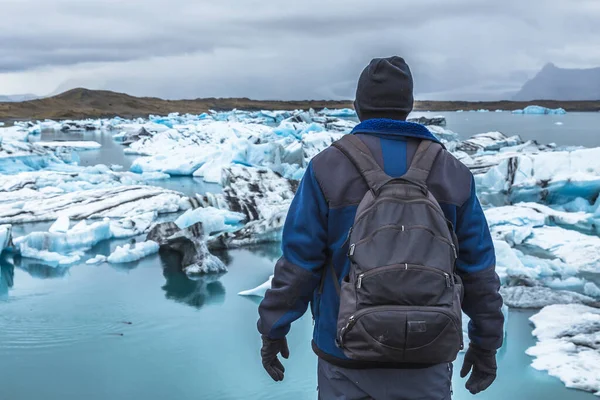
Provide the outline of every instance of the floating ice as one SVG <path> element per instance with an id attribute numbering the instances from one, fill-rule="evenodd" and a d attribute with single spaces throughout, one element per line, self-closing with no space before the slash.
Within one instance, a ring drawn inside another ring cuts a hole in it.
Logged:
<path id="1" fill-rule="evenodd" d="M 127 263 L 136 261 L 158 252 L 159 248 L 159 244 L 153 241 L 145 241 L 147 242 L 128 244 L 116 248 L 116 250 L 106 259 L 110 263 Z"/>
<path id="2" fill-rule="evenodd" d="M 209 236 L 215 234 L 234 231 L 238 229 L 243 225 L 239 224 L 247 217 L 243 214 L 219 209 L 212 207 L 203 208 L 191 209 L 179 217 L 175 222 L 179 228 L 184 229 L 201 221 L 205 233 Z"/>
<path id="3" fill-rule="evenodd" d="M 64 215 L 58 218 L 53 225 L 49 228 L 49 232 L 54 233 L 65 233 L 69 230 L 70 224 L 70 220 L 68 216 Z"/>
<path id="4" fill-rule="evenodd" d="M 10 247 L 12 246 L 12 225 L 8 225 L 4 224 L 6 225 L 0 225 L 0 254 L 5 250 Z"/>
<path id="5" fill-rule="evenodd" d="M 95 222 L 85 228 L 64 233 L 38 232 L 34 232 L 22 237 L 15 238 L 14 242 L 16 249 L 20 252 L 23 257 L 33 258 L 48 262 L 50 265 L 56 263 L 61 265 L 70 264 L 78 261 L 81 255 L 80 252 L 91 249 L 95 245 L 104 240 L 113 238 L 109 221 Z"/>
<path id="6" fill-rule="evenodd" d="M 506 305 L 513 308 L 534 309 L 540 309 L 547 306 L 557 304 L 583 304 L 598 307 L 600 303 L 592 298 L 575 292 L 559 290 L 554 290 L 544 287 L 538 287 L 515 286 L 513 287 L 505 287 L 501 288 L 501 294 Z"/>
<path id="7" fill-rule="evenodd" d="M 243 296 L 249 296 L 264 297 L 266 291 L 270 289 L 271 287 L 271 282 L 274 277 L 272 274 L 266 282 L 256 288 L 238 293 L 238 295 Z"/>
<path id="8" fill-rule="evenodd" d="M 201 223 L 196 224 L 182 230 L 174 222 L 168 222 L 155 225 L 147 236 L 147 240 L 155 242 L 159 244 L 161 249 L 178 253 L 181 257 L 181 267 L 183 271 L 190 275 L 226 272 L 227 268 L 218 258 L 211 254 L 205 241 Z"/>
<path id="9" fill-rule="evenodd" d="M 458 142 L 459 138 L 458 134 L 450 130 L 443 128 L 440 126 L 431 125 L 426 127 L 432 134 L 443 142 L 447 143 L 448 142 Z"/>
<path id="10" fill-rule="evenodd" d="M 473 152 L 481 150 L 485 151 L 494 150 L 498 150 L 503 147 L 516 146 L 522 144 L 523 142 L 519 136 L 506 137 L 502 132 L 489 132 L 487 133 L 477 134 L 459 144 L 457 149 L 468 152 Z"/>
<path id="11" fill-rule="evenodd" d="M 580 197 L 589 200 L 596 199 L 600 191 L 600 148 L 592 148 L 567 151 L 540 152 L 536 154 L 517 154 L 506 153 L 487 159 L 492 164 L 491 168 L 485 169 L 476 165 L 469 165 L 475 173 L 479 191 L 498 193 L 498 188 L 502 187 L 504 199 L 510 203 L 525 201 L 552 204 L 563 204 Z M 485 157 L 481 157 L 478 162 L 486 161 Z"/>
<path id="12" fill-rule="evenodd" d="M 95 150 L 101 148 L 101 144 L 93 141 L 61 141 L 45 142 L 39 141 L 35 144 L 41 147 L 52 149 L 63 148 L 69 149 L 84 150 Z"/>
<path id="13" fill-rule="evenodd" d="M 107 257 L 103 255 L 96 255 L 95 257 L 90 259 L 86 261 L 86 264 L 90 265 L 99 264 L 103 263 L 107 261 Z"/>
<path id="14" fill-rule="evenodd" d="M 532 114 L 541 115 L 548 114 L 563 115 L 567 113 L 563 108 L 551 109 L 535 105 L 531 105 L 533 106 L 529 106 L 522 110 L 515 110 L 511 112 L 514 114 Z"/>
<path id="15" fill-rule="evenodd" d="M 356 111 L 352 109 L 347 108 L 343 109 L 338 109 L 330 110 L 326 108 L 320 112 L 320 114 L 332 117 L 350 118 L 354 118 L 357 117 Z"/>
<path id="16" fill-rule="evenodd" d="M 591 282 L 587 282 L 584 286 L 584 293 L 589 296 L 592 297 L 600 299 L 600 288 L 595 284 Z"/>
<path id="17" fill-rule="evenodd" d="M 569 388 L 584 390 L 600 395 L 600 309 L 577 304 L 568 305 L 552 305 L 544 308 L 537 314 L 530 318 L 535 326 L 533 333 L 538 339 L 538 343 L 533 347 L 527 350 L 527 354 L 536 357 L 532 364 L 535 369 L 548 371 L 550 375 L 559 378 Z"/>
<path id="18" fill-rule="evenodd" d="M 422 117 L 408 118 L 407 121 L 410 122 L 421 124 L 427 126 L 446 126 L 446 118 L 443 116 L 438 116 L 429 118 L 424 116 L 420 116 Z"/>

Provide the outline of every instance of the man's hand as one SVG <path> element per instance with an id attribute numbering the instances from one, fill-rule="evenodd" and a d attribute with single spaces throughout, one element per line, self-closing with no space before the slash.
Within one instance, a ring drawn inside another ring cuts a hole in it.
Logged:
<path id="1" fill-rule="evenodd" d="M 263 366 L 272 379 L 277 382 L 283 380 L 285 369 L 277 356 L 280 352 L 284 359 L 288 359 L 289 355 L 289 351 L 286 338 L 280 339 L 271 339 L 264 335 L 262 337 L 263 344 L 261 351 L 262 362 Z"/>
<path id="2" fill-rule="evenodd" d="M 496 351 L 484 350 L 471 343 L 465 356 L 463 366 L 460 373 L 461 378 L 465 378 L 472 369 L 472 372 L 466 384 L 466 388 L 474 395 L 486 390 L 494 381 L 496 377 L 497 366 L 496 361 Z"/>

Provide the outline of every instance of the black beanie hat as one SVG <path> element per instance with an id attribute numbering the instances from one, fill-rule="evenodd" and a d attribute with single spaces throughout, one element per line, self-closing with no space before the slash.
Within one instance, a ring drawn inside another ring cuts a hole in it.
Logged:
<path id="1" fill-rule="evenodd" d="M 358 116 L 361 121 L 374 118 L 386 118 L 398 120 L 405 120 L 413 108 L 413 81 L 410 69 L 402 57 L 394 56 L 395 57 L 373 59 L 369 65 L 363 71 L 359 79 L 354 106 Z"/>

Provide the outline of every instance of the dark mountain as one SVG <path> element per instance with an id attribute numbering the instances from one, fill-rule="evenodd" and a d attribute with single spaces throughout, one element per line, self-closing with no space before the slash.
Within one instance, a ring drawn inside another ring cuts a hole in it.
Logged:
<path id="1" fill-rule="evenodd" d="M 528 101 L 541 99 L 570 101 L 575 100 L 600 100 L 600 68 L 586 69 L 566 69 L 560 68 L 551 63 L 549 63 L 532 79 L 525 84 L 519 93 L 514 96 L 513 100 L 522 101 Z"/>

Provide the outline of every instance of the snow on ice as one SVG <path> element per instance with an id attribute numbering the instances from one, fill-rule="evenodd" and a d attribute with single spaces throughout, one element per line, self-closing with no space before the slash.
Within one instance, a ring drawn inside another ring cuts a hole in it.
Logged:
<path id="1" fill-rule="evenodd" d="M 127 263 L 137 261 L 147 256 L 157 253 L 159 250 L 159 244 L 153 241 L 145 241 L 147 242 L 126 244 L 123 246 L 118 246 L 112 254 L 106 259 L 110 263 Z"/>
<path id="2" fill-rule="evenodd" d="M 0 225 L 0 254 L 5 250 L 12 246 L 12 226 L 7 224 L 3 224 L 5 225 Z"/>
<path id="3" fill-rule="evenodd" d="M 271 282 L 274 277 L 272 274 L 266 282 L 256 288 L 240 292 L 238 295 L 243 296 L 249 296 L 264 297 L 267 290 L 271 289 Z"/>
<path id="4" fill-rule="evenodd" d="M 549 305 L 530 318 L 535 326 L 533 333 L 538 338 L 538 343 L 533 347 L 527 350 L 527 353 L 535 358 L 532 365 L 535 369 L 545 371 L 564 382 L 567 387 L 591 392 L 600 395 L 600 309 L 578 304 Z"/>

